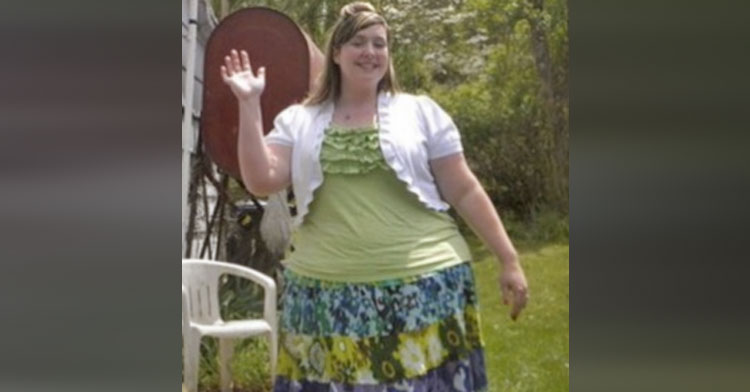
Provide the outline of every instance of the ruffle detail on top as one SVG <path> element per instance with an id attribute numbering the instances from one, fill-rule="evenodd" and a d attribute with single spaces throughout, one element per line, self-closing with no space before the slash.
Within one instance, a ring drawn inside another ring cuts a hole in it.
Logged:
<path id="1" fill-rule="evenodd" d="M 379 140 L 379 130 L 373 127 L 361 128 L 345 128 L 333 126 L 327 130 L 322 143 L 320 159 L 323 171 L 328 174 L 361 174 L 368 173 L 376 169 L 390 170 L 381 152 Z"/>

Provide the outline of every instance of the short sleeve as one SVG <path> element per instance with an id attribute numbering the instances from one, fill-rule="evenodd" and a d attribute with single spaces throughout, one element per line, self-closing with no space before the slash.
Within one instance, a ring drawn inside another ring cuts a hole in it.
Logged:
<path id="1" fill-rule="evenodd" d="M 267 144 L 276 144 L 291 147 L 294 145 L 294 119 L 296 114 L 299 109 L 299 105 L 292 105 L 279 113 L 274 120 L 274 129 L 266 135 L 264 139 Z"/>
<path id="2" fill-rule="evenodd" d="M 427 139 L 428 159 L 431 160 L 462 152 L 463 150 L 460 134 L 452 119 L 437 103 L 427 96 L 421 96 L 419 104 L 427 134 Z"/>

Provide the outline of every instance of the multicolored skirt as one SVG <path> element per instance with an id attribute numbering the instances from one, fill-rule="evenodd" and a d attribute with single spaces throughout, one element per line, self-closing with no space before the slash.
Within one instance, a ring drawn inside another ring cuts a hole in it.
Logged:
<path id="1" fill-rule="evenodd" d="M 329 392 L 338 391 L 363 392 L 418 391 L 423 392 L 486 391 L 487 385 L 477 297 L 472 269 L 468 262 L 422 276 L 369 283 L 344 283 L 324 281 L 301 276 L 286 270 L 280 324 L 279 356 L 274 392 Z"/>

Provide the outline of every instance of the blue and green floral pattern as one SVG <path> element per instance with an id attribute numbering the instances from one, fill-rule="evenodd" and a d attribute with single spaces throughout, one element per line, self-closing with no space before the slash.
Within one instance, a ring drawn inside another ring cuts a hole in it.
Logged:
<path id="1" fill-rule="evenodd" d="M 371 283 L 348 284 L 310 279 L 286 270 L 277 373 L 275 391 L 351 391 L 356 392 L 385 391 L 482 391 L 487 389 L 478 308 L 472 271 L 468 262 L 416 278 L 398 279 Z"/>
<path id="2" fill-rule="evenodd" d="M 351 384 L 340 382 L 318 382 L 306 380 L 292 380 L 283 376 L 276 377 L 275 391 L 294 392 L 399 392 L 407 391 L 412 392 L 482 392 L 487 391 L 487 381 L 483 351 L 479 349 L 472 352 L 469 357 L 454 361 L 447 362 L 438 368 L 430 370 L 423 376 L 410 379 L 404 379 L 396 382 L 377 384 L 373 383 Z"/>
<path id="3" fill-rule="evenodd" d="M 477 297 L 472 271 L 468 263 L 449 268 L 418 278 L 389 280 L 376 283 L 355 285 L 337 282 L 326 282 L 297 275 L 288 270 L 284 274 L 285 285 L 282 305 L 284 316 L 281 321 L 285 330 L 298 334 L 319 335 L 342 335 L 364 337 L 392 334 L 396 331 L 412 331 L 419 330 L 457 313 L 463 313 L 467 306 L 477 306 Z"/>

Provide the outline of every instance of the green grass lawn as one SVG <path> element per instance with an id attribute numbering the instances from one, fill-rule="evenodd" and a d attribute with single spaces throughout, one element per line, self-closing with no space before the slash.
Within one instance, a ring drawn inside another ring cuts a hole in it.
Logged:
<path id="1" fill-rule="evenodd" d="M 480 297 L 481 317 L 490 387 L 489 392 L 521 392 L 536 391 L 545 392 L 568 391 L 569 371 L 569 317 L 568 300 L 569 252 L 567 244 L 549 243 L 536 244 L 532 246 L 519 246 L 521 259 L 529 283 L 530 295 L 528 306 L 515 323 L 509 319 L 509 307 L 502 305 L 498 282 L 498 263 L 474 236 L 466 236 L 477 262 L 473 263 Z M 238 348 L 232 365 L 236 390 L 258 392 L 269 390 L 268 363 L 265 340 L 252 339 L 244 342 Z M 213 350 L 208 350 L 201 364 L 201 390 L 218 391 L 218 375 Z M 204 342 L 204 349 L 214 348 L 212 343 Z"/>
<path id="2" fill-rule="evenodd" d="M 569 285 L 569 250 L 567 244 L 544 244 L 519 250 L 521 262 L 527 277 L 530 293 L 528 305 L 517 321 L 513 322 L 509 316 L 509 307 L 502 305 L 498 282 L 498 261 L 476 240 L 469 238 L 474 257 L 478 262 L 473 264 L 479 292 L 483 333 L 484 337 L 490 392 L 541 391 L 545 392 L 568 391 L 569 373 Z"/>

